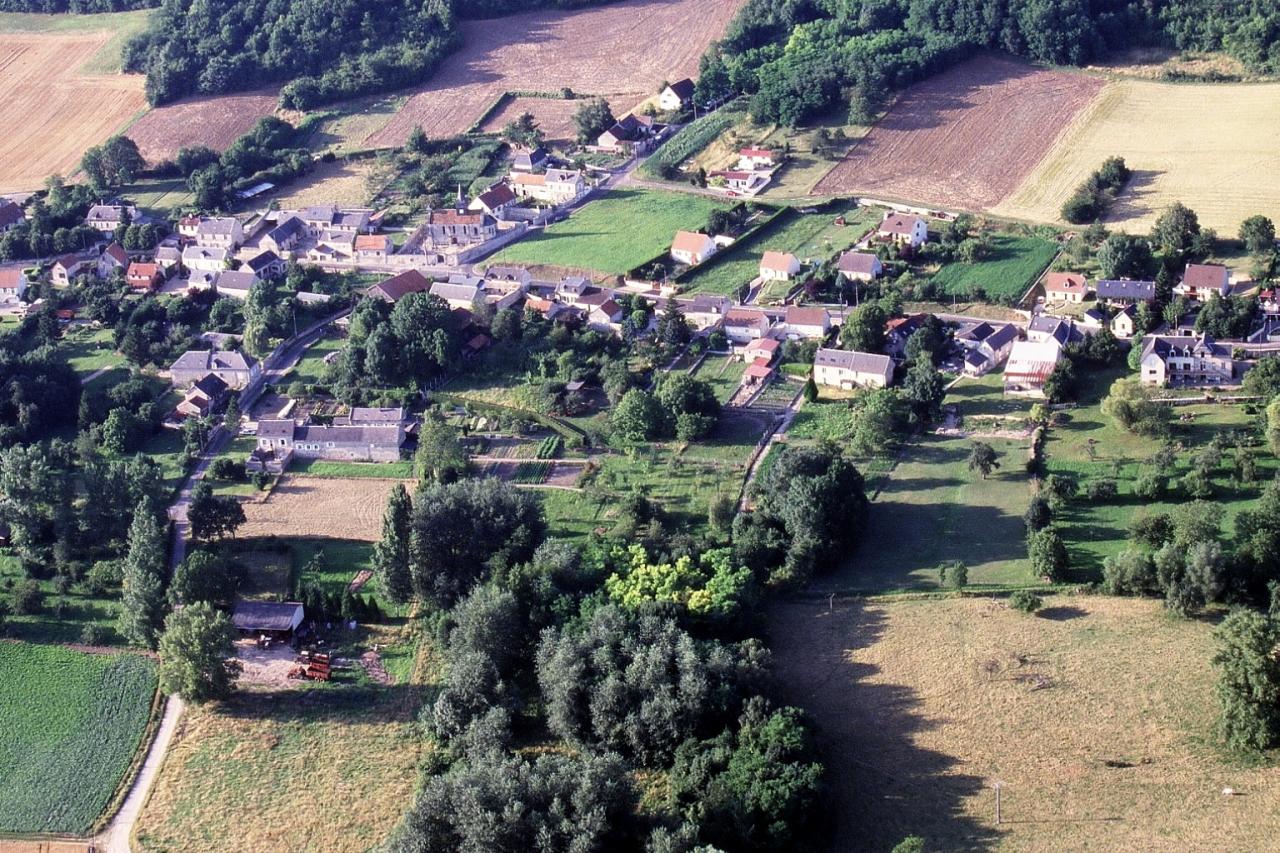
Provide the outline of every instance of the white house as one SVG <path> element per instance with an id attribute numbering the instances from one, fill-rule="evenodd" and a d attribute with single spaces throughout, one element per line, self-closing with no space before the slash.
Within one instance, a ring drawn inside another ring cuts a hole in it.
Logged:
<path id="1" fill-rule="evenodd" d="M 830 313 L 824 308 L 820 307 L 788 306 L 785 311 L 782 325 L 784 332 L 788 337 L 809 339 L 825 337 L 830 329 Z"/>
<path id="2" fill-rule="evenodd" d="M 71 254 L 60 257 L 53 264 L 50 271 L 50 277 L 53 284 L 61 286 L 69 285 L 79 274 L 90 272 L 94 265 L 92 260 Z"/>
<path id="3" fill-rule="evenodd" d="M 501 219 L 507 210 L 518 202 L 518 198 L 511 185 L 501 180 L 476 196 L 468 206 L 468 210 L 484 212 L 496 218 Z"/>
<path id="4" fill-rule="evenodd" d="M 211 217 L 201 219 L 196 229 L 195 240 L 197 245 L 212 248 L 221 248 L 233 251 L 244 242 L 243 226 L 235 217 Z"/>
<path id="5" fill-rule="evenodd" d="M 104 279 L 112 277 L 117 271 L 124 272 L 128 268 L 129 258 L 127 252 L 118 243 L 112 242 L 103 252 L 98 259 L 97 268 L 97 276 Z"/>
<path id="6" fill-rule="evenodd" d="M 659 106 L 662 110 L 671 111 L 682 109 L 692 102 L 695 87 L 692 80 L 684 78 L 666 86 L 659 95 Z"/>
<path id="7" fill-rule="evenodd" d="M 678 231 L 675 236 L 670 253 L 671 257 L 677 262 L 689 265 L 699 264 L 714 254 L 717 249 L 716 243 L 710 236 L 698 232 Z"/>
<path id="8" fill-rule="evenodd" d="M 225 269 L 229 254 L 226 249 L 218 248 L 209 248 L 196 245 L 185 247 L 182 253 L 182 265 L 188 270 L 194 272 L 216 272 Z"/>
<path id="9" fill-rule="evenodd" d="M 113 232 L 122 224 L 127 217 L 130 222 L 136 222 L 139 218 L 136 206 L 130 205 L 100 205 L 93 205 L 86 216 L 85 223 L 99 231 L 105 233 Z"/>
<path id="10" fill-rule="evenodd" d="M 584 178 L 580 171 L 560 169 L 547 169 L 544 173 L 538 174 L 514 172 L 510 175 L 511 187 L 516 196 L 555 205 L 572 202 L 581 196 L 586 190 Z"/>
<path id="11" fill-rule="evenodd" d="M 914 248 L 921 245 L 927 241 L 928 233 L 927 223 L 923 218 L 916 215 L 889 212 L 879 226 L 878 233 L 880 237 L 896 243 Z"/>
<path id="12" fill-rule="evenodd" d="M 983 321 L 971 325 L 956 334 L 955 339 L 966 351 L 963 370 L 967 375 L 976 376 L 983 375 L 1006 360 L 1020 335 L 1018 327 L 1009 323 L 995 325 Z"/>
<path id="13" fill-rule="evenodd" d="M 770 321 L 763 311 L 747 308 L 730 308 L 723 317 L 723 329 L 727 338 L 733 343 L 742 344 L 764 337 L 770 328 Z"/>
<path id="14" fill-rule="evenodd" d="M 777 280 L 786 281 L 799 273 L 801 266 L 799 261 L 794 254 L 774 251 L 764 251 L 759 267 L 759 276 L 766 281 Z"/>
<path id="15" fill-rule="evenodd" d="M 1220 296 L 1227 296 L 1231 290 L 1228 268 L 1222 265 L 1188 263 L 1185 269 L 1183 278 L 1173 289 L 1175 295 L 1183 296 L 1194 301 L 1206 301 L 1214 292 Z"/>
<path id="16" fill-rule="evenodd" d="M 883 274 L 883 266 L 879 257 L 872 253 L 845 251 L 840 256 L 837 262 L 837 272 L 849 281 L 871 281 Z"/>
<path id="17" fill-rule="evenodd" d="M 0 268 L 0 301 L 10 302 L 20 300 L 26 291 L 28 283 L 21 267 Z"/>
<path id="18" fill-rule="evenodd" d="M 771 150 L 761 148 L 750 147 L 739 150 L 738 170 L 753 171 L 772 168 L 775 164 L 774 154 Z"/>
<path id="19" fill-rule="evenodd" d="M 690 301 L 682 305 L 681 309 L 688 323 L 694 328 L 701 331 L 719 325 L 732 307 L 732 301 L 727 297 L 720 295 L 705 293 L 698 293 Z"/>
<path id="20" fill-rule="evenodd" d="M 25 219 L 23 208 L 19 205 L 4 198 L 0 198 L 0 234 L 3 234 L 16 227 Z"/>
<path id="21" fill-rule="evenodd" d="M 1140 380 L 1144 385 L 1160 387 L 1170 386 L 1211 386 L 1233 383 L 1235 374 L 1234 363 L 1229 349 L 1219 344 L 1206 334 L 1192 339 L 1151 335 L 1145 339 L 1141 357 Z"/>
<path id="22" fill-rule="evenodd" d="M 813 377 L 816 384 L 848 390 L 858 387 L 883 388 L 891 383 L 894 368 L 892 359 L 885 355 L 825 348 L 819 348 L 815 356 Z"/>

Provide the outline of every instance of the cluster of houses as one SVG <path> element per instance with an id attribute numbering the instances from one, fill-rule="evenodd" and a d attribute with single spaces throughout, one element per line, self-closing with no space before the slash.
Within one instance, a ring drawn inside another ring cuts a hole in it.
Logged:
<path id="1" fill-rule="evenodd" d="M 257 423 L 255 448 L 247 460 L 246 469 L 251 472 L 282 473 L 293 458 L 375 462 L 399 461 L 406 440 L 408 419 L 403 408 L 369 408 L 355 407 L 346 415 L 333 418 L 331 423 L 318 422 L 309 417 L 300 420 L 292 417 L 262 418 Z"/>
<path id="2" fill-rule="evenodd" d="M 738 161 L 734 168 L 712 171 L 709 176 L 713 187 L 723 188 L 725 194 L 731 197 L 741 196 L 750 197 L 756 196 L 767 187 L 778 167 L 774 152 L 768 149 L 756 147 L 746 147 L 738 151 Z"/>

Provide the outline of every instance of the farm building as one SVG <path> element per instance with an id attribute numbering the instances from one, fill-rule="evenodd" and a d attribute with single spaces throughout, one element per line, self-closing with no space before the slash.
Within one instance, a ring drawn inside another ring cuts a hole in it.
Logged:
<path id="1" fill-rule="evenodd" d="M 694 95 L 694 82 L 688 78 L 684 78 L 666 86 L 659 95 L 659 106 L 662 110 L 671 111 L 683 109 L 691 103 Z"/>
<path id="2" fill-rule="evenodd" d="M 845 251 L 840 256 L 837 263 L 837 270 L 841 276 L 849 280 L 870 281 L 879 277 L 883 272 L 883 266 L 878 256 L 870 253 L 850 251 Z"/>
<path id="3" fill-rule="evenodd" d="M 303 622 L 305 615 L 304 605 L 298 602 L 278 602 L 237 599 L 233 607 L 232 621 L 237 630 L 244 634 L 265 635 L 286 639 L 292 635 Z"/>
<path id="4" fill-rule="evenodd" d="M 794 254 L 774 251 L 764 251 L 759 267 L 760 276 L 764 281 L 777 280 L 786 281 L 799 273 L 801 266 L 799 261 Z"/>
<path id="5" fill-rule="evenodd" d="M 717 246 L 714 240 L 709 236 L 700 232 L 678 231 L 672 243 L 670 254 L 673 259 L 679 263 L 694 265 L 701 263 L 716 252 Z"/>
<path id="6" fill-rule="evenodd" d="M 894 367 L 892 359 L 885 355 L 825 348 L 819 348 L 815 356 L 813 377 L 816 384 L 848 390 L 858 387 L 881 388 L 888 386 L 892 380 Z"/>
<path id="7" fill-rule="evenodd" d="M 923 218 L 915 215 L 890 212 L 885 217 L 878 227 L 878 234 L 881 238 L 889 240 L 895 243 L 915 248 L 921 245 L 927 241 L 928 233 L 927 223 Z"/>
<path id="8" fill-rule="evenodd" d="M 1062 347 L 1056 339 L 1049 338 L 1044 340 L 1032 340 L 1018 341 L 1012 346 L 1004 373 L 1004 392 L 1011 395 L 1037 397 L 1044 397 L 1044 384 L 1052 373 L 1061 357 Z"/>
<path id="9" fill-rule="evenodd" d="M 191 350 L 182 354 L 170 367 L 171 383 L 176 388 L 189 388 L 208 375 L 215 375 L 230 388 L 236 390 L 242 389 L 260 376 L 262 367 L 253 357 L 238 351 L 220 350 Z"/>
<path id="10" fill-rule="evenodd" d="M 1231 290 L 1228 267 L 1220 265 L 1187 263 L 1182 280 L 1173 288 L 1175 296 L 1182 296 L 1194 301 L 1206 301 L 1213 294 L 1228 296 Z"/>
<path id="11" fill-rule="evenodd" d="M 1076 273 L 1051 272 L 1046 274 L 1044 286 L 1047 300 L 1074 303 L 1083 302 L 1088 292 L 1088 285 L 1087 280 L 1083 275 Z"/>

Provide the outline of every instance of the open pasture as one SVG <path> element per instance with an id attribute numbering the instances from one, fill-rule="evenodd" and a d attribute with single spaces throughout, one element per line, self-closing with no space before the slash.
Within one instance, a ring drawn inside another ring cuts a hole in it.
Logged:
<path id="1" fill-rule="evenodd" d="M 952 261 L 942 266 L 933 277 L 933 282 L 943 294 L 964 297 L 981 293 L 991 298 L 1002 297 L 1020 297 L 1050 264 L 1058 250 L 1056 244 L 1038 237 L 1000 233 L 992 235 L 990 254 L 977 262 Z"/>
<path id="2" fill-rule="evenodd" d="M 38 189 L 49 174 L 75 172 L 83 152 L 121 129 L 146 106 L 141 76 L 105 73 L 87 74 L 80 69 L 96 59 L 115 34 L 106 29 L 41 33 L 6 31 L 0 20 L 0 127 L 6 129 L 0 133 L 0 192 Z"/>
<path id="3" fill-rule="evenodd" d="M 86 833 L 109 804 L 133 760 L 149 718 L 156 685 L 155 662 L 136 654 L 95 655 L 55 646 L 0 641 L 0 833 Z"/>
<path id="4" fill-rule="evenodd" d="M 579 93 L 610 96 L 615 110 L 626 109 L 654 93 L 661 82 L 694 75 L 705 47 L 720 36 L 742 0 L 628 0 L 599 7 L 567 11 L 540 11 L 488 20 L 466 21 L 462 24 L 463 45 L 387 124 L 368 138 L 369 146 L 401 146 L 415 125 L 421 125 L 430 137 L 449 137 L 468 129 L 501 94 L 510 91 L 558 91 L 565 86 Z"/>
<path id="5" fill-rule="evenodd" d="M 286 473 L 265 501 L 251 501 L 244 504 L 247 521 L 236 533 L 242 537 L 294 537 L 375 541 L 381 536 L 381 523 L 388 496 L 397 479 L 300 477 Z M 406 481 L 406 485 L 412 489 L 412 481 Z"/>
<path id="6" fill-rule="evenodd" d="M 1059 222 L 1061 206 L 1074 190 L 1109 156 L 1121 155 L 1135 174 L 1105 216 L 1107 226 L 1135 233 L 1146 232 L 1165 208 L 1179 200 L 1197 212 L 1200 223 L 1234 237 L 1241 220 L 1257 213 L 1280 219 L 1280 152 L 1275 143 L 1275 128 L 1280 109 L 1280 83 L 1238 84 L 1177 84 L 1143 80 L 1119 80 L 1109 83 L 1098 98 L 1078 116 L 1039 165 L 1006 201 L 993 209 L 996 214 L 1042 221 Z"/>
<path id="7" fill-rule="evenodd" d="M 1274 768 L 1233 762 L 1215 747 L 1211 624 L 1168 616 L 1157 601 L 1056 595 L 1037 616 L 1023 615 L 997 599 L 955 598 L 939 601 L 837 600 L 832 608 L 825 597 L 779 605 L 772 613 L 770 646 L 785 700 L 803 706 L 815 720 L 835 799 L 831 850 L 887 850 L 910 833 L 925 837 L 928 850 L 1138 850 L 1159 851 L 1258 850 L 1272 847 L 1280 789 Z M 993 785 L 1002 783 L 1002 824 L 996 825 Z M 1244 796 L 1222 796 L 1228 786 Z"/>
<path id="8" fill-rule="evenodd" d="M 814 195 L 867 194 L 968 210 L 985 210 L 1004 200 L 1041 161 L 1077 112 L 1084 108 L 1104 85 L 1101 79 L 1074 73 L 1045 70 L 1003 58 L 988 56 L 971 60 L 908 89 L 852 151 L 813 188 Z"/>
<path id="9" fill-rule="evenodd" d="M 187 98 L 152 109 L 129 128 L 127 135 L 136 142 L 144 158 L 150 163 L 174 157 L 180 148 L 201 145 L 220 151 L 250 129 L 258 119 L 275 112 L 279 89 L 273 88 L 251 92 Z"/>

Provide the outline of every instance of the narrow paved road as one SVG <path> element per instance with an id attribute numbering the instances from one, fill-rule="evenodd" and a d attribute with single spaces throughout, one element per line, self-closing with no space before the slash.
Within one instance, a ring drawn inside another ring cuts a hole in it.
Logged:
<path id="1" fill-rule="evenodd" d="M 185 706 L 180 697 L 172 695 L 167 698 L 159 727 L 149 747 L 144 764 L 135 778 L 121 807 L 104 830 L 95 839 L 96 848 L 107 853 L 131 853 L 130 837 L 170 744 Z M 185 557 L 189 532 L 188 512 L 192 492 L 197 482 L 203 478 L 213 459 L 217 458 L 235 436 L 219 424 L 212 432 L 193 469 L 181 485 L 168 513 L 173 525 L 169 570 L 170 574 Z M 307 348 L 319 338 L 326 326 L 348 313 L 350 308 L 322 319 L 283 344 L 264 360 L 261 375 L 241 392 L 239 403 L 242 412 L 248 412 L 267 386 L 280 381 L 298 362 Z"/>

